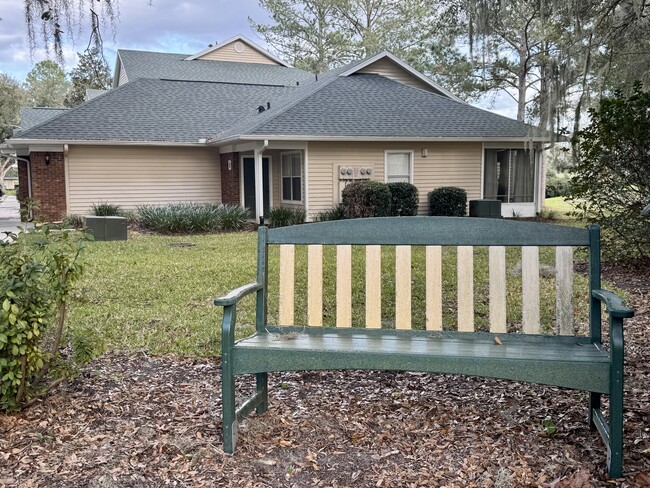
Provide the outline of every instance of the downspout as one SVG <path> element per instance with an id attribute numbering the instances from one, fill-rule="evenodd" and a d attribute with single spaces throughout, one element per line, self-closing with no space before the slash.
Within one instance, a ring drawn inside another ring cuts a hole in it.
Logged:
<path id="1" fill-rule="evenodd" d="M 265 149 L 267 148 L 269 144 L 268 140 L 264 140 L 262 145 L 258 146 L 254 149 L 255 167 L 255 183 L 256 205 L 256 219 L 260 224 L 264 224 L 264 205 L 263 182 L 263 171 L 262 156 Z"/>
<path id="2" fill-rule="evenodd" d="M 26 163 L 27 174 L 28 192 L 28 198 L 32 198 L 31 172 L 31 161 L 28 159 L 9 154 L 6 154 L 3 156 L 13 159 L 17 161 L 21 161 Z"/>
<path id="3" fill-rule="evenodd" d="M 70 210 L 70 206 L 69 195 L 70 195 L 69 188 L 69 159 L 68 161 L 69 156 L 68 154 L 69 148 L 68 144 L 63 145 L 64 151 L 64 186 L 66 207 L 65 211 L 67 216 Z"/>

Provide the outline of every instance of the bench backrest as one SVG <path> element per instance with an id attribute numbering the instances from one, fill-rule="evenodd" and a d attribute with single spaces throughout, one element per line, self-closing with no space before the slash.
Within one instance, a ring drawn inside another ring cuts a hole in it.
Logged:
<path id="1" fill-rule="evenodd" d="M 307 326 L 323 325 L 323 245 L 336 245 L 336 327 L 352 326 L 352 245 L 365 246 L 365 326 L 371 328 L 381 328 L 382 277 L 381 272 L 381 246 L 395 246 L 395 328 L 411 329 L 411 246 L 423 246 L 425 250 L 426 311 L 426 330 L 442 330 L 442 246 L 452 246 L 457 248 L 457 319 L 459 331 L 474 331 L 474 246 L 487 246 L 489 275 L 489 327 L 491 332 L 506 333 L 506 247 L 521 247 L 522 301 L 522 333 L 540 334 L 540 273 L 539 246 L 555 246 L 556 317 L 558 334 L 574 335 L 573 312 L 573 246 L 588 246 L 590 270 L 589 290 L 600 288 L 600 234 L 597 225 L 587 229 L 539 223 L 493 219 L 438 217 L 395 217 L 347 220 L 314 223 L 274 229 L 260 228 L 258 248 L 258 280 L 266 285 L 268 276 L 268 245 L 280 245 L 279 298 L 279 325 L 294 325 L 295 259 L 295 245 L 307 245 Z M 600 302 L 590 298 L 590 336 L 600 342 Z M 258 328 L 266 324 L 266 292 L 258 309 Z"/>

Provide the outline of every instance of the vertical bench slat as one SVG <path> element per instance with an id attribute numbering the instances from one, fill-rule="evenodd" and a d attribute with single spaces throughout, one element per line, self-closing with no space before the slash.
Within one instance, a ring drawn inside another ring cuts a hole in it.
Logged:
<path id="1" fill-rule="evenodd" d="M 489 246 L 489 303 L 490 331 L 493 333 L 506 333 L 506 254 L 504 246 Z"/>
<path id="2" fill-rule="evenodd" d="M 473 285 L 473 246 L 457 246 L 457 260 L 458 320 L 458 331 L 469 332 L 474 331 L 474 308 Z"/>
<path id="3" fill-rule="evenodd" d="M 522 328 L 524 333 L 531 334 L 537 334 L 541 333 L 540 315 L 539 256 L 539 247 L 535 246 L 522 246 Z"/>
<path id="4" fill-rule="evenodd" d="M 294 325 L 294 294 L 295 272 L 295 246 L 292 244 L 284 244 L 280 246 L 280 265 L 279 288 L 279 320 L 281 325 Z"/>
<path id="5" fill-rule="evenodd" d="M 308 326 L 322 326 L 323 312 L 323 289 L 322 285 L 323 265 L 323 245 L 308 245 Z"/>
<path id="6" fill-rule="evenodd" d="M 381 246 L 375 245 L 366 246 L 366 328 L 381 328 Z"/>
<path id="7" fill-rule="evenodd" d="M 405 246 L 401 245 L 395 247 L 396 263 L 396 292 L 395 323 L 396 329 L 411 329 L 411 246 Z"/>
<path id="8" fill-rule="evenodd" d="M 351 245 L 337 245 L 337 257 L 336 300 L 336 327 L 351 327 L 351 322 L 352 307 L 351 300 L 351 281 L 352 259 L 352 249 Z"/>
<path id="9" fill-rule="evenodd" d="M 442 330 L 442 269 L 441 246 L 427 246 L 425 251 L 426 281 L 425 291 L 426 295 L 426 330 Z"/>
<path id="10" fill-rule="evenodd" d="M 556 308 L 557 326 L 559 334 L 564 335 L 574 335 L 572 298 L 573 288 L 573 248 L 569 246 L 556 246 Z"/>

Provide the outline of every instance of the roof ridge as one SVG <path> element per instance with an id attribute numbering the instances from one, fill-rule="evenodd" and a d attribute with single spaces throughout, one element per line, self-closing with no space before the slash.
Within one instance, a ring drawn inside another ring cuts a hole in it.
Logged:
<path id="1" fill-rule="evenodd" d="M 245 127 L 249 131 L 253 131 L 258 129 L 275 118 L 285 113 L 299 103 L 307 99 L 327 86 L 336 80 L 339 76 L 333 76 L 324 80 L 320 84 L 318 81 L 304 86 L 306 92 L 303 96 L 299 96 L 294 100 L 281 107 L 276 113 L 275 110 L 272 114 L 267 110 L 261 114 L 264 120 L 254 120 L 255 116 L 254 115 L 249 119 L 242 121 L 241 123 L 231 127 L 227 130 L 220 133 L 221 134 L 234 131 L 243 131 Z M 212 138 L 214 142 L 219 139 L 219 133 Z M 270 116 L 264 116 L 267 112 Z"/>

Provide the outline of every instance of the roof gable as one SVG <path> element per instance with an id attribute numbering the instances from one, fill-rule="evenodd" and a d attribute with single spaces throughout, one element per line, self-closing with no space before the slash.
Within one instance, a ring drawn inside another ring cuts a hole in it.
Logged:
<path id="1" fill-rule="evenodd" d="M 291 66 L 273 55 L 261 47 L 241 35 L 238 35 L 214 46 L 208 48 L 192 56 L 187 57 L 186 60 L 190 61 L 199 59 L 204 60 L 208 60 L 238 62 L 277 65 L 288 67 L 292 67 Z"/>
<path id="2" fill-rule="evenodd" d="M 426 90 L 452 99 L 456 101 L 462 101 L 461 99 L 452 94 L 405 62 L 398 58 L 388 51 L 383 51 L 355 65 L 350 69 L 345 71 L 339 75 L 344 77 L 356 74 L 378 74 L 398 82 L 409 86 Z"/>

